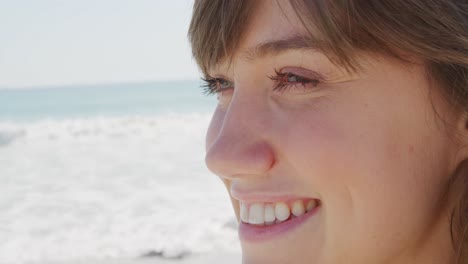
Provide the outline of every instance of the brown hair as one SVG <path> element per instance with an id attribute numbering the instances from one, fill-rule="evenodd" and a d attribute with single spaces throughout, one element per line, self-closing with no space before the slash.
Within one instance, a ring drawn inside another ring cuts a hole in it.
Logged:
<path id="1" fill-rule="evenodd" d="M 355 58 L 359 52 L 375 53 L 399 59 L 402 63 L 410 61 L 403 53 L 424 60 L 428 77 L 436 83 L 442 93 L 455 110 L 468 114 L 468 0 L 384 0 L 378 1 L 356 0 L 288 0 L 302 23 L 312 36 L 321 43 L 320 49 L 336 64 L 344 67 L 349 70 L 357 70 L 359 66 Z M 192 47 L 193 56 L 204 73 L 223 59 L 229 59 L 235 51 L 254 9 L 254 0 L 195 0 L 192 19 L 189 30 L 189 37 Z M 453 175 L 451 183 L 460 189 L 458 202 L 453 210 L 450 229 L 458 263 L 468 263 L 468 162 L 461 162 Z"/>

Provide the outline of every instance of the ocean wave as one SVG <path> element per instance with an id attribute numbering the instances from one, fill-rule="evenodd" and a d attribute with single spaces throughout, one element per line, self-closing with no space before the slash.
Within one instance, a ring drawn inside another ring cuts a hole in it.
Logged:
<path id="1" fill-rule="evenodd" d="M 178 133 L 183 132 L 195 128 L 200 131 L 204 130 L 211 114 L 194 112 L 185 114 L 177 113 L 172 113 L 163 115 L 145 116 L 100 117 L 80 118 L 58 120 L 52 119 L 45 119 L 29 122 L 24 122 L 0 121 L 0 139 L 6 142 L 14 141 L 14 139 L 25 136 L 25 140 L 63 140 L 81 138 L 130 137 L 135 136 L 152 137 L 156 137 L 160 134 L 169 133 L 175 131 Z"/>
<path id="2" fill-rule="evenodd" d="M 222 183 L 205 168 L 204 161 L 204 138 L 211 114 L 199 113 L 188 113 L 151 116 L 97 117 L 85 119 L 53 120 L 41 120 L 29 123 L 11 122 L 0 122 L 0 131 L 5 143 L 0 149 L 0 194 L 0 263 L 40 263 L 58 261 L 76 261 L 87 259 L 141 257 L 150 253 L 159 252 L 169 258 L 194 253 L 218 250 L 239 251 L 233 213 Z"/>

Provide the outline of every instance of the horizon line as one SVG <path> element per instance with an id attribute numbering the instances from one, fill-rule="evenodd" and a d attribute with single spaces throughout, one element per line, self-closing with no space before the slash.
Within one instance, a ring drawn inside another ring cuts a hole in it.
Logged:
<path id="1" fill-rule="evenodd" d="M 93 83 L 91 82 L 75 83 L 53 84 L 44 84 L 20 86 L 4 86 L 0 85 L 0 91 L 7 90 L 24 90 L 49 89 L 72 88 L 81 87 L 104 86 L 120 85 L 133 84 L 141 84 L 158 83 L 181 82 L 194 82 L 200 80 L 197 78 L 186 78 L 182 79 L 178 79 L 158 80 L 136 80 L 120 81 L 98 82 Z"/>

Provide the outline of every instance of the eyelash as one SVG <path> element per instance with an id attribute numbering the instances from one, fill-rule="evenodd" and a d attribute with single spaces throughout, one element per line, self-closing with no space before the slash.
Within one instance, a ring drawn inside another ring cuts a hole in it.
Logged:
<path id="1" fill-rule="evenodd" d="M 207 78 L 201 78 L 204 83 L 201 86 L 202 89 L 204 94 L 207 95 L 217 94 L 221 92 L 227 88 L 219 88 L 223 82 L 229 82 L 221 78 L 216 78 L 208 76 Z"/>
<path id="2" fill-rule="evenodd" d="M 315 88 L 321 81 L 320 77 L 311 78 L 307 78 L 290 72 L 280 72 L 275 69 L 275 75 L 267 77 L 276 83 L 273 91 L 283 92 L 299 85 L 303 85 L 304 89 L 308 89 L 307 84 L 311 84 Z M 204 83 L 201 87 L 202 87 L 204 94 L 208 95 L 217 94 L 229 88 L 219 88 L 224 84 L 230 82 L 222 78 L 214 78 L 209 76 L 206 78 L 201 78 Z M 289 78 L 294 78 L 297 80 L 293 82 L 289 81 Z M 232 85 L 228 86 L 232 88 Z"/>
<path id="3" fill-rule="evenodd" d="M 274 88 L 273 89 L 274 91 L 283 92 L 293 87 L 295 87 L 299 85 L 302 85 L 304 89 L 307 89 L 306 85 L 311 83 L 312 87 L 316 87 L 320 82 L 321 78 L 317 77 L 310 79 L 312 78 L 308 78 L 289 72 L 283 72 L 285 73 L 280 72 L 275 69 L 275 73 L 276 75 L 268 77 L 272 80 L 276 82 L 276 84 Z M 296 81 L 292 82 L 288 80 L 292 77 L 296 77 Z"/>

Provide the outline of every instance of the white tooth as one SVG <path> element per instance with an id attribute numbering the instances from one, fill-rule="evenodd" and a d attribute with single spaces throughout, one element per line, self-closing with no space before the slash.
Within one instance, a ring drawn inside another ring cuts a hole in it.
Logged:
<path id="1" fill-rule="evenodd" d="M 252 224 L 264 224 L 264 205 L 260 203 L 255 203 L 250 205 L 249 216 L 249 223 Z"/>
<path id="2" fill-rule="evenodd" d="M 249 212 L 247 207 L 244 203 L 240 203 L 240 217 L 242 221 L 243 222 L 248 223 L 249 217 Z"/>
<path id="3" fill-rule="evenodd" d="M 307 203 L 306 210 L 308 212 L 315 208 L 316 206 L 316 202 L 315 200 L 311 200 Z"/>
<path id="4" fill-rule="evenodd" d="M 275 214 L 278 221 L 283 221 L 289 218 L 290 214 L 290 212 L 289 208 L 285 203 L 281 202 L 280 203 L 276 203 L 275 208 Z"/>
<path id="5" fill-rule="evenodd" d="M 305 211 L 304 205 L 302 201 L 298 200 L 299 201 L 295 201 L 292 206 L 292 210 L 291 210 L 293 215 L 297 217 L 302 215 L 306 212 Z"/>
<path id="6" fill-rule="evenodd" d="M 265 222 L 268 223 L 273 223 L 276 219 L 275 213 L 275 209 L 274 205 L 270 204 L 269 204 L 265 206 L 264 219 Z"/>

